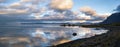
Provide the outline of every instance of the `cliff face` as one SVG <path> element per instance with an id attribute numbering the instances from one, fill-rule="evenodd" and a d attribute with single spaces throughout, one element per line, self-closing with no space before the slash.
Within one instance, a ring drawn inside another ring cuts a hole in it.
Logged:
<path id="1" fill-rule="evenodd" d="M 106 20 L 101 23 L 103 24 L 107 24 L 116 23 L 120 23 L 120 13 L 115 13 L 113 14 L 106 19 Z"/>

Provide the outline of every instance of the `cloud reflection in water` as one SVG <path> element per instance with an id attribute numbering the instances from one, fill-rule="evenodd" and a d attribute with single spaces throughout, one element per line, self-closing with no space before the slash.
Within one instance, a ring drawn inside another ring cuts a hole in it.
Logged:
<path id="1" fill-rule="evenodd" d="M 106 33 L 107 31 L 108 30 L 99 29 L 101 30 L 96 30 L 93 28 L 81 28 L 83 27 L 77 28 L 67 28 L 63 27 L 65 28 L 38 28 L 33 30 L 35 31 L 32 31 L 30 35 L 34 38 L 41 38 L 41 41 L 43 41 L 43 43 L 48 43 L 48 42 L 52 45 L 56 45 L 62 43 L 63 43 L 74 40 L 88 37 L 94 36 L 98 34 Z M 74 36 L 71 34 L 76 33 L 77 33 L 77 36 Z"/>
<path id="2" fill-rule="evenodd" d="M 14 28 L 6 30 L 7 29 L 0 29 L 0 32 L 4 33 L 4 35 L 1 34 L 0 36 L 4 36 L 5 37 L 0 37 L 0 43 L 1 43 L 5 42 L 3 43 L 15 42 L 16 43 L 25 42 L 29 45 L 27 46 L 36 47 L 34 46 L 44 47 L 54 45 L 56 45 L 67 42 L 78 39 L 86 38 L 97 35 L 98 33 L 98 35 L 104 33 L 105 33 L 108 31 L 106 30 L 101 29 L 97 30 L 94 28 L 85 28 L 81 27 L 77 28 L 71 27 L 73 28 L 63 27 L 45 27 L 43 28 L 24 28 L 18 29 Z M 76 33 L 77 33 L 77 36 L 74 36 L 71 34 Z M 10 33 L 13 32 L 15 33 Z M 7 40 L 9 41 L 6 41 Z M 10 41 L 11 40 L 13 41 Z"/>

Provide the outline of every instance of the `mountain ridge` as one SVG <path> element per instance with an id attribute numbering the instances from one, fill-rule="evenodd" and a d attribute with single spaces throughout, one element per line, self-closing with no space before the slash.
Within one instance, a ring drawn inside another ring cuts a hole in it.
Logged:
<path id="1" fill-rule="evenodd" d="M 100 24 L 109 24 L 116 23 L 120 23 L 120 12 L 116 13 L 114 13 L 111 15 L 105 20 Z"/>

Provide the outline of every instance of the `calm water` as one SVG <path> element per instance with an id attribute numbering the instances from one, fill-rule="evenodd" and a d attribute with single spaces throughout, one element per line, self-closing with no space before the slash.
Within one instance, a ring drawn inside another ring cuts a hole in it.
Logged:
<path id="1" fill-rule="evenodd" d="M 43 27 L 45 26 L 39 27 L 30 27 L 32 26 L 28 27 L 24 26 L 20 27 L 15 26 L 17 27 L 0 27 L 0 47 L 45 47 L 53 45 L 57 45 L 63 43 L 71 41 L 78 39 L 87 38 L 92 36 L 99 35 L 103 33 L 106 33 L 107 31 L 107 30 L 96 28 L 91 28 L 75 27 L 63 27 L 57 26 L 53 27 L 51 26 L 45 27 L 47 26 Z M 71 34 L 76 33 L 77 33 L 77 36 L 74 36 Z"/>

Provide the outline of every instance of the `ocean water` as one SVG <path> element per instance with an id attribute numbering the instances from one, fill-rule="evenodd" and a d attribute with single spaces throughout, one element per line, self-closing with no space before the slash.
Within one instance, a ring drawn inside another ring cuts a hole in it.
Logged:
<path id="1" fill-rule="evenodd" d="M 56 45 L 71 41 L 78 39 L 87 38 L 97 35 L 99 35 L 107 32 L 109 30 L 107 30 L 100 28 L 91 28 L 77 27 L 78 26 L 74 27 L 63 27 L 56 25 L 51 25 L 53 24 L 47 25 L 41 24 L 43 25 L 31 25 L 15 26 L 4 26 L 6 27 L 2 26 L 0 28 L 0 47 L 46 47 L 54 45 Z M 75 36 L 73 36 L 73 32 L 74 33 L 78 34 Z"/>

